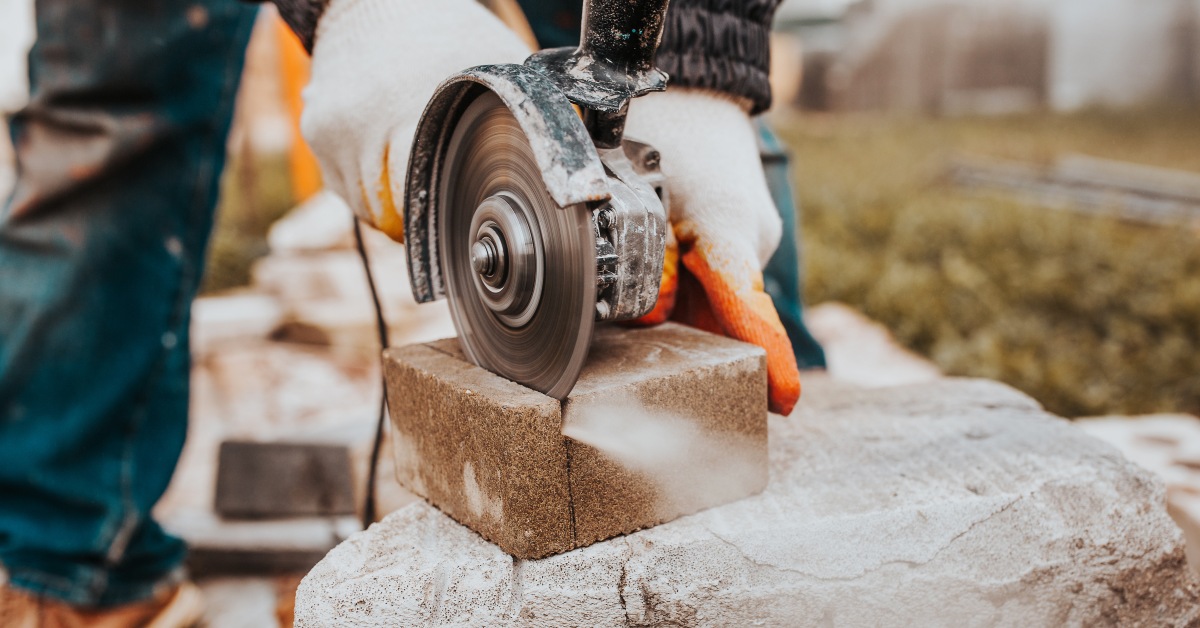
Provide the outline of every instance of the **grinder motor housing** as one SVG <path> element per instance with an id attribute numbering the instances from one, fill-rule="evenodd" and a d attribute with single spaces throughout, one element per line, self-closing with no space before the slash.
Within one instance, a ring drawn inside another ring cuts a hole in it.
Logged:
<path id="1" fill-rule="evenodd" d="M 416 129 L 405 188 L 405 226 L 411 287 L 418 303 L 448 297 L 464 353 L 473 363 L 553 397 L 565 399 L 574 385 L 587 354 L 595 322 L 629 321 L 650 312 L 657 301 L 668 231 L 667 197 L 656 149 L 623 136 L 630 99 L 666 88 L 667 75 L 652 64 L 661 36 L 668 1 L 585 0 L 581 46 L 538 51 L 522 64 L 485 65 L 468 69 L 442 82 L 429 102 Z"/>

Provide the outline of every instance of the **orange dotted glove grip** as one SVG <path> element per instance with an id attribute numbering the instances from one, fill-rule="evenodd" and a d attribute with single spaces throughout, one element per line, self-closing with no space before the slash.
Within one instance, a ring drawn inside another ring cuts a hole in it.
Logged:
<path id="1" fill-rule="evenodd" d="M 678 246 L 673 241 L 668 243 L 658 303 L 650 313 L 634 322 L 637 326 L 658 324 L 670 319 L 701 329 L 760 346 L 767 352 L 768 402 L 771 411 L 785 416 L 791 413 L 801 394 L 801 383 L 793 349 L 771 299 L 763 290 L 761 276 L 749 286 L 739 287 L 723 273 L 711 267 L 703 253 L 704 247 L 693 247 L 682 255 L 683 269 L 679 269 L 680 256 Z"/>

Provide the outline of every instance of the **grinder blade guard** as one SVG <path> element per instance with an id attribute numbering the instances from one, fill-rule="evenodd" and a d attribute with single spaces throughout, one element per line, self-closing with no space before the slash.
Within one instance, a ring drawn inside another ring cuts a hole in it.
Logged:
<path id="1" fill-rule="evenodd" d="M 595 323 L 636 319 L 652 310 L 657 300 L 667 233 L 667 201 L 657 150 L 622 136 L 630 99 L 666 87 L 667 76 L 652 65 L 661 36 L 667 1 L 598 0 L 585 2 L 581 47 L 546 50 L 532 55 L 522 64 L 475 66 L 449 78 L 439 86 L 418 123 L 410 158 L 405 193 L 407 248 L 411 286 L 418 303 L 447 298 L 463 351 L 473 363 L 549 396 L 565 399 L 575 384 L 587 355 Z"/>

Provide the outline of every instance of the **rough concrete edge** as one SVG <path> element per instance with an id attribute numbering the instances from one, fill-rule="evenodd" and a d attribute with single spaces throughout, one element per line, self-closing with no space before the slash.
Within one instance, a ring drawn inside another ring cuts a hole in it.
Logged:
<path id="1" fill-rule="evenodd" d="M 762 347 L 678 323 L 668 322 L 643 328 L 638 327 L 626 328 L 619 325 L 608 325 L 597 330 L 598 335 L 611 334 L 646 334 L 653 330 L 663 328 L 687 335 L 702 337 L 706 342 L 721 346 L 721 354 L 700 363 L 690 365 L 691 369 L 714 370 L 733 361 L 755 360 L 758 364 L 756 372 L 762 372 L 763 388 L 766 389 L 767 373 L 767 351 Z M 674 515 L 667 519 L 659 518 L 622 531 L 614 532 L 608 537 L 593 539 L 581 544 L 578 535 L 578 524 L 575 512 L 575 479 L 571 466 L 571 447 L 572 439 L 564 435 L 563 444 L 566 460 L 566 489 L 568 493 L 568 508 L 570 513 L 571 549 L 535 556 L 522 556 L 509 553 L 516 560 L 536 560 L 565 553 L 641 531 L 731 502 L 718 503 Z M 471 363 L 462 353 L 457 337 L 444 337 L 444 339 L 432 340 L 419 345 L 461 361 L 517 387 L 524 388 L 537 396 L 542 394 Z M 770 443 L 768 438 L 767 468 L 763 472 L 762 484 L 741 499 L 761 495 L 770 483 Z M 763 397 L 763 430 L 767 430 L 768 418 L 766 397 Z M 558 400 L 560 415 L 564 416 L 571 399 Z M 645 402 L 641 395 L 637 395 L 638 401 Z M 461 525 L 467 525 L 447 514 Z M 497 544 L 504 552 L 509 551 Z"/>

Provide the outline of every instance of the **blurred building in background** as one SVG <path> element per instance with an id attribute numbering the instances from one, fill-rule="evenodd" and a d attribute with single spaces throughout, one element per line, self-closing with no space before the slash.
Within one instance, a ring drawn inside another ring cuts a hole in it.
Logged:
<path id="1" fill-rule="evenodd" d="M 25 0 L 2 0 L 0 4 L 0 199 L 4 199 L 13 183 L 14 171 L 13 157 L 4 114 L 17 109 L 25 102 L 28 90 L 26 66 L 26 53 L 33 40 L 33 3 Z"/>
<path id="2" fill-rule="evenodd" d="M 950 115 L 969 113 L 1005 113 L 1041 108 L 1066 111 L 1095 106 L 1126 107 L 1165 102 L 1200 102 L 1200 0 L 1011 0 L 1003 3 L 985 0 L 785 0 L 778 17 L 776 30 L 799 39 L 804 49 L 802 88 L 784 96 L 809 109 L 902 111 Z"/>

